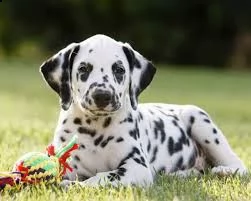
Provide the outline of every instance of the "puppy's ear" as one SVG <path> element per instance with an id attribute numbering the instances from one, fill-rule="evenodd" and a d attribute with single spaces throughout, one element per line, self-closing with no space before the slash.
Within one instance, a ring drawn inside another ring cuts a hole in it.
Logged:
<path id="1" fill-rule="evenodd" d="M 72 101 L 71 79 L 72 66 L 74 61 L 75 56 L 77 55 L 80 47 L 77 43 L 73 43 L 68 46 L 60 51 L 41 65 L 40 70 L 45 80 L 52 89 L 60 96 L 61 102 L 61 106 L 64 110 L 68 109 Z"/>
<path id="2" fill-rule="evenodd" d="M 152 63 L 145 58 L 131 47 L 129 44 L 125 43 L 123 46 L 123 50 L 127 58 L 129 64 L 130 70 L 130 79 L 129 94 L 132 107 L 135 110 L 137 107 L 139 94 L 150 84 L 155 74 L 156 70 Z"/>

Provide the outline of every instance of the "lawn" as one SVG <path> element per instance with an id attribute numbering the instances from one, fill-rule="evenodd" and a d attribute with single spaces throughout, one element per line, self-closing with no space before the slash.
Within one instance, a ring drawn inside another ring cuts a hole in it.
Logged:
<path id="1" fill-rule="evenodd" d="M 161 102 L 183 104 L 195 104 L 206 109 L 224 132 L 233 148 L 243 160 L 251 171 L 251 72 L 228 72 L 212 70 L 194 69 L 189 70 L 176 67 L 162 68 L 160 65 L 156 76 L 152 84 L 141 96 L 141 102 Z M 38 70 L 41 62 L 37 61 L 36 62 L 18 61 L 0 61 L 0 166 L 0 170 L 11 170 L 13 164 L 18 157 L 27 152 L 32 151 L 43 151 L 47 144 L 52 140 L 53 134 L 57 119 L 59 109 L 57 96 L 46 86 L 41 77 Z M 77 187 L 73 188 L 66 192 L 56 186 L 39 186 L 26 188 L 20 192 L 5 192 L 0 195 L 0 200 L 20 200 L 24 201 L 35 200 L 39 201 L 46 200 L 103 200 L 107 201 L 116 200 L 242 200 L 251 200 L 251 175 L 243 178 L 236 177 L 220 178 L 208 174 L 199 178 L 193 177 L 185 179 L 179 179 L 160 175 L 152 187 L 146 189 L 142 189 L 134 187 L 128 188 L 86 188 L 82 189 Z"/>

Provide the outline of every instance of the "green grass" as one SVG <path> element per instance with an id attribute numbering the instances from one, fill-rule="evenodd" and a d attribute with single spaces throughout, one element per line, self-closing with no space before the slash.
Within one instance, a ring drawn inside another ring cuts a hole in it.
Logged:
<path id="1" fill-rule="evenodd" d="M 162 102 L 182 104 L 195 104 L 207 110 L 224 132 L 233 148 L 243 160 L 247 166 L 251 169 L 251 86 L 251 76 L 250 72 L 242 73 L 195 69 L 190 70 L 173 68 L 159 69 L 155 78 L 151 86 L 141 95 L 141 102 Z M 46 146 L 53 139 L 53 133 L 56 123 L 59 109 L 57 96 L 46 86 L 38 72 L 39 62 L 12 61 L 0 61 L 0 170 L 11 170 L 13 163 L 23 154 L 30 151 L 43 151 Z M 134 187 L 128 188 L 100 188 L 96 189 L 90 188 L 82 188 L 75 187 L 66 192 L 56 186 L 35 186 L 26 188 L 20 192 L 5 192 L 0 195 L 0 200 L 24 200 L 22 201 L 35 200 L 103 200 L 107 201 L 114 200 L 251 200 L 251 175 L 243 178 L 236 177 L 220 178 L 208 174 L 200 178 L 193 177 L 186 179 L 180 179 L 163 176 L 159 176 L 153 186 L 146 189 L 142 189 Z"/>

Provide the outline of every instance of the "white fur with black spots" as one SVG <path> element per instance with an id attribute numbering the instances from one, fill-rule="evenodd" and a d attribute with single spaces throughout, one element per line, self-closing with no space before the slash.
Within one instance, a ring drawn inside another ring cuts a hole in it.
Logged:
<path id="1" fill-rule="evenodd" d="M 233 151 L 221 131 L 214 123 L 207 113 L 198 107 L 190 105 L 148 104 L 138 104 L 138 96 L 151 82 L 155 73 L 155 66 L 132 48 L 129 44 L 116 41 L 109 37 L 102 35 L 96 35 L 82 42 L 69 45 L 44 63 L 40 68 L 45 80 L 53 90 L 57 92 L 61 100 L 61 110 L 54 138 L 53 144 L 58 147 L 67 142 L 74 134 L 78 135 L 79 150 L 75 151 L 71 162 L 74 172 L 68 172 L 62 184 L 66 186 L 75 183 L 85 186 L 90 186 L 104 185 L 109 183 L 113 185 L 129 185 L 133 184 L 144 186 L 151 184 L 159 171 L 172 175 L 187 176 L 193 174 L 201 174 L 207 167 L 212 167 L 212 173 L 219 174 L 246 174 L 247 170 L 242 162 Z"/>

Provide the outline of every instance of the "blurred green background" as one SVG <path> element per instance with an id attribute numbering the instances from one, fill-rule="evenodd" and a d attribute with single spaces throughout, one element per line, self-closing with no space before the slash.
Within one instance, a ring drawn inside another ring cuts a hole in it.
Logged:
<path id="1" fill-rule="evenodd" d="M 119 40 L 131 43 L 134 48 L 138 50 L 144 55 L 157 63 L 180 64 L 188 66 L 199 65 L 221 68 L 249 68 L 251 65 L 251 0 L 209 0 L 199 1 L 193 0 L 189 1 L 185 0 L 69 0 L 4 0 L 0 5 L 0 43 L 1 55 L 31 57 L 44 55 L 48 55 L 74 41 L 80 41 L 95 34 L 100 33 L 106 34 Z"/>

